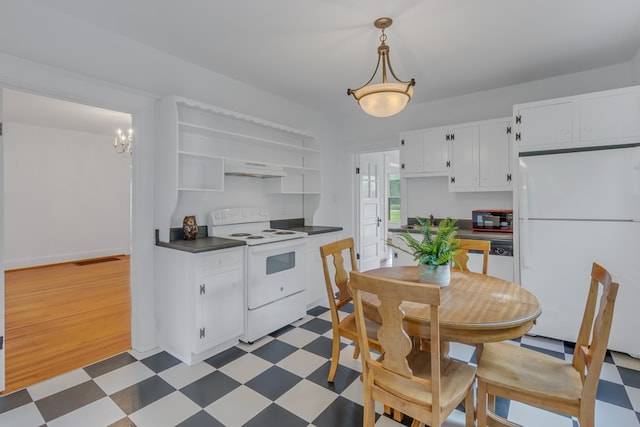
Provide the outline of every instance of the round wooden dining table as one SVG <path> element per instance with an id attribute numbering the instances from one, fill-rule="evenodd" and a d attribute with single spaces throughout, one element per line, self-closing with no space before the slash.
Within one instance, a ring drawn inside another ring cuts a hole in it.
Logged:
<path id="1" fill-rule="evenodd" d="M 473 272 L 452 270 L 450 285 L 441 288 L 440 323 L 441 340 L 477 345 L 520 337 L 530 330 L 541 313 L 540 304 L 535 296 L 517 284 L 498 278 Z M 405 326 L 409 335 L 415 337 L 429 337 L 430 331 L 429 327 L 430 323 L 429 307 L 419 303 L 403 302 L 402 307 L 405 313 Z M 380 268 L 366 271 L 365 274 L 405 281 L 418 282 L 418 266 L 399 266 Z M 379 302 L 375 295 L 363 293 L 362 296 L 365 315 L 375 321 L 381 321 L 376 308 Z"/>

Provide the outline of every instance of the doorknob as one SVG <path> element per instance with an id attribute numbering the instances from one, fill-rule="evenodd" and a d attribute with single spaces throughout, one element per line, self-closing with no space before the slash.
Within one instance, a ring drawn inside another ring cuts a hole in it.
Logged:
<path id="1" fill-rule="evenodd" d="M 381 222 L 382 221 L 380 217 L 379 218 L 378 216 L 377 221 L 378 226 L 380 226 Z"/>

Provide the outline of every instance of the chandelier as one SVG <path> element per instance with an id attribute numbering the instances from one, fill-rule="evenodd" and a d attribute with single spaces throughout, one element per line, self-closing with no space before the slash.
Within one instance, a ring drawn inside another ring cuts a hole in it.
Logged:
<path id="1" fill-rule="evenodd" d="M 132 131 L 131 127 L 128 131 L 128 135 L 124 134 L 121 129 L 118 129 L 118 134 L 115 138 L 114 143 L 114 150 L 118 153 L 131 153 L 132 151 L 133 138 L 132 137 Z"/>
<path id="2" fill-rule="evenodd" d="M 378 59 L 376 67 L 372 76 L 364 85 L 357 89 L 347 89 L 347 95 L 353 95 L 363 110 L 368 114 L 377 117 L 387 117 L 392 116 L 402 111 L 410 100 L 413 94 L 413 86 L 415 86 L 415 80 L 405 81 L 401 81 L 395 74 L 391 66 L 389 55 L 389 46 L 385 44 L 387 37 L 384 32 L 393 22 L 391 18 L 384 17 L 378 19 L 374 22 L 374 26 L 382 31 L 380 38 L 381 45 L 378 48 Z M 382 63 L 382 83 L 370 84 L 376 75 Z M 390 74 L 398 83 L 389 83 L 387 79 L 387 68 Z"/>

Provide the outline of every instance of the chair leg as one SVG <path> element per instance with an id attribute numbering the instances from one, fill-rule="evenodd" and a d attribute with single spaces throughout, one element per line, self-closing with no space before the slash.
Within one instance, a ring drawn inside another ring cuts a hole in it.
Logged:
<path id="1" fill-rule="evenodd" d="M 360 355 L 360 348 L 358 343 L 356 341 L 353 355 L 353 359 L 358 359 Z"/>
<path id="2" fill-rule="evenodd" d="M 477 381 L 477 411 L 476 409 L 477 417 L 477 427 L 487 427 L 487 387 L 485 383 L 481 381 Z"/>
<path id="3" fill-rule="evenodd" d="M 476 414 L 474 404 L 474 390 L 472 386 L 466 396 L 464 405 L 465 409 L 465 427 L 473 427 L 476 419 Z"/>
<path id="4" fill-rule="evenodd" d="M 586 402 L 580 407 L 580 411 L 578 419 L 580 427 L 595 427 L 595 402 L 593 401 L 591 402 Z"/>
<path id="5" fill-rule="evenodd" d="M 332 357 L 331 362 L 330 369 L 327 381 L 329 382 L 333 382 L 337 369 L 339 363 L 340 347 L 340 336 L 333 336 L 332 353 Z"/>
<path id="6" fill-rule="evenodd" d="M 375 401 L 369 396 L 365 392 L 364 401 L 364 412 L 363 427 L 374 427 L 375 421 Z"/>

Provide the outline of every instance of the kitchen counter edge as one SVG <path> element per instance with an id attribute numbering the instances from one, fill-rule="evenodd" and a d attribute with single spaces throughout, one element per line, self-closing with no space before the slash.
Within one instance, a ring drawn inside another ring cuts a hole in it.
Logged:
<path id="1" fill-rule="evenodd" d="M 283 229 L 294 231 L 305 232 L 310 236 L 327 233 L 343 231 L 343 227 L 329 226 L 299 226 L 295 227 L 287 227 Z"/>
<path id="2" fill-rule="evenodd" d="M 463 230 L 458 230 L 457 236 L 458 238 L 467 239 L 488 240 L 495 241 L 503 240 L 504 241 L 512 241 L 513 237 L 512 233 L 497 232 L 483 231 L 476 231 L 465 229 L 461 229 Z M 395 233 L 399 233 L 408 232 L 414 234 L 422 234 L 422 230 L 403 227 L 398 228 L 389 228 L 387 232 Z"/>
<path id="3" fill-rule="evenodd" d="M 199 237 L 193 240 L 174 240 L 167 242 L 156 241 L 156 246 L 193 253 L 199 253 L 244 246 L 246 245 L 244 241 L 215 237 Z"/>

